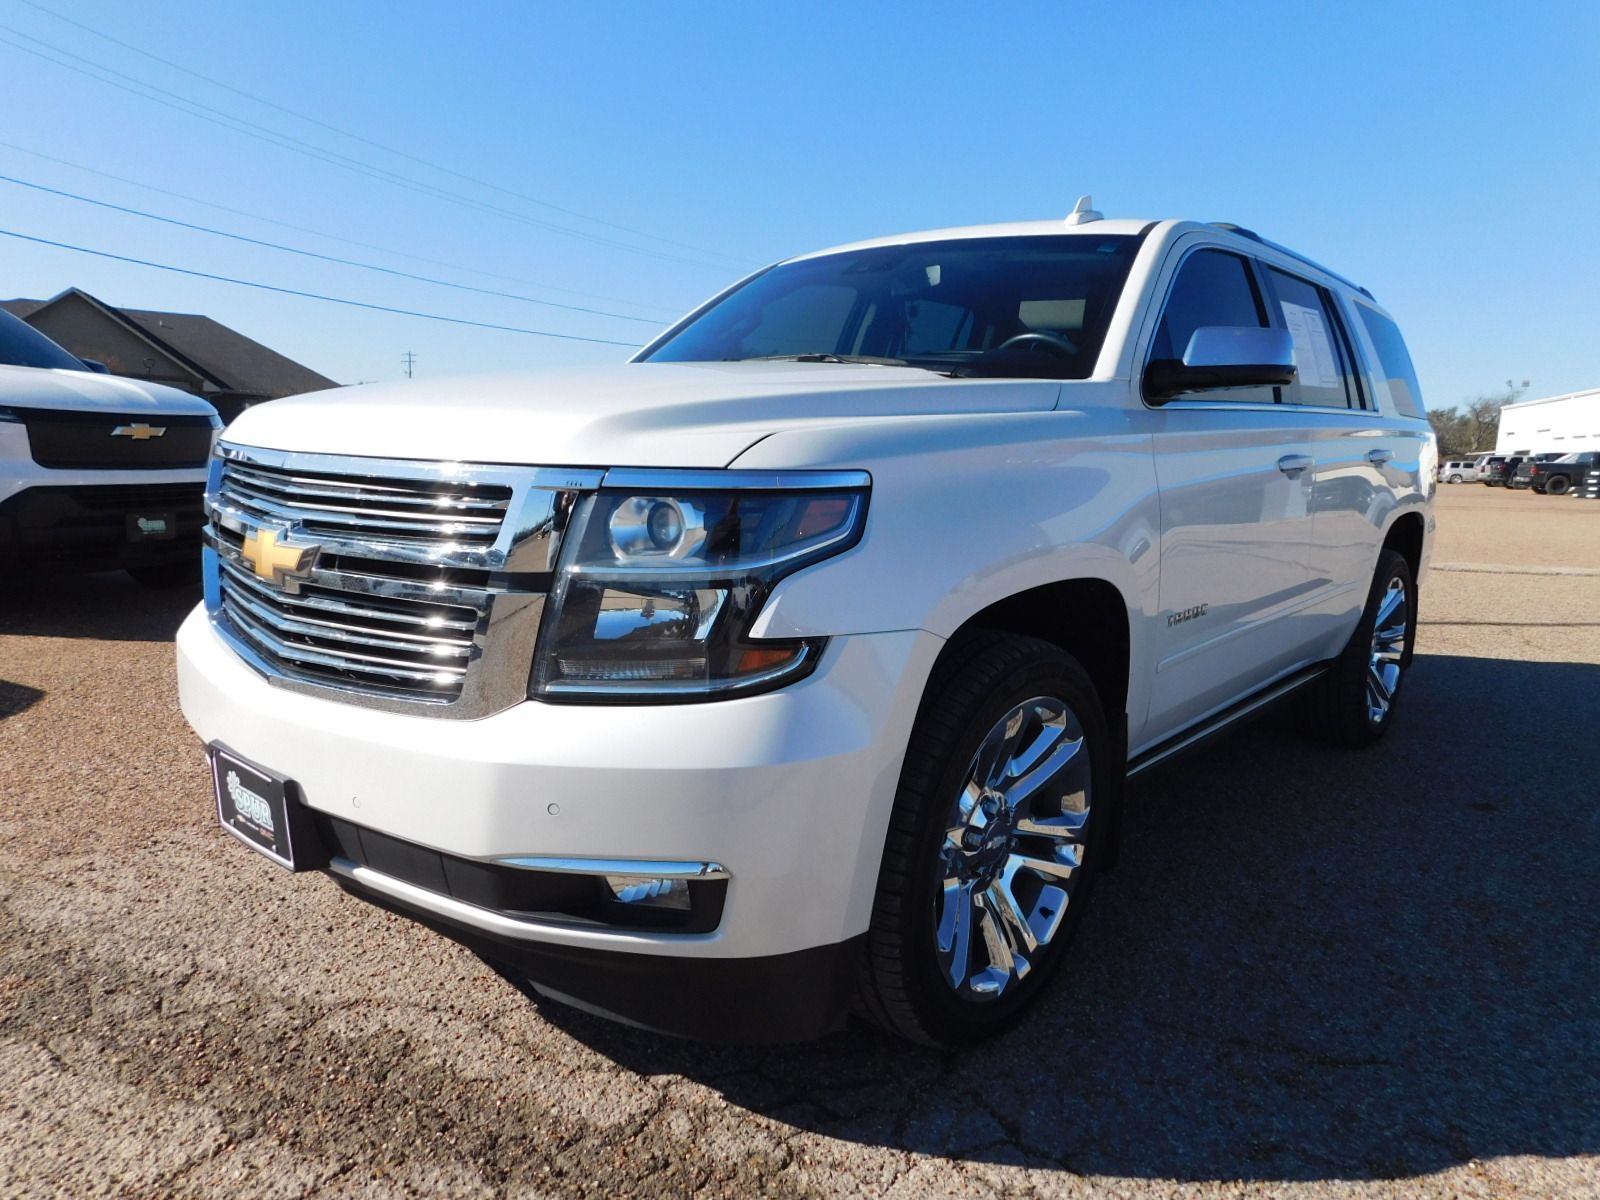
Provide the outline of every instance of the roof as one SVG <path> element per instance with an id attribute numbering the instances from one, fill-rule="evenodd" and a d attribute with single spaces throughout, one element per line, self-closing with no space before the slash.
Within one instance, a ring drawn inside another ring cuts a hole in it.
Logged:
<path id="1" fill-rule="evenodd" d="M 0 300 L 0 308 L 11 313 L 21 319 L 26 319 L 31 313 L 48 302 L 39 300 L 25 299 Z"/>
<path id="2" fill-rule="evenodd" d="M 76 296 L 188 366 L 223 391 L 271 397 L 280 397 L 339 386 L 335 381 L 204 315 L 117 308 L 75 287 L 67 289 L 48 300 L 14 299 L 0 302 L 0 306 L 24 319 L 68 297 Z"/>
<path id="3" fill-rule="evenodd" d="M 798 256 L 803 259 L 840 252 L 934 241 L 992 237 L 1009 237 L 1051 235 L 1073 236 L 1084 235 L 1136 235 L 1156 222 L 1146 220 L 1102 219 L 1078 225 L 1067 225 L 1063 219 L 1054 219 L 938 229 L 875 238 L 842 245 Z"/>
<path id="4" fill-rule="evenodd" d="M 206 316 L 145 310 L 119 309 L 120 314 L 153 339 L 165 344 L 235 391 L 281 396 L 326 389 L 338 385 L 332 380 Z"/>
<path id="5" fill-rule="evenodd" d="M 1507 404 L 1502 406 L 1502 413 L 1508 410 L 1588 398 L 1600 401 L 1600 388 L 1595 388 L 1549 397 L 1526 400 Z"/>
<path id="6" fill-rule="evenodd" d="M 1229 223 L 1204 223 L 1178 219 L 1152 220 L 1099 217 L 1079 224 L 1068 224 L 1065 218 L 938 229 L 869 239 L 797 256 L 790 262 L 843 252 L 937 241 L 998 237 L 1046 236 L 1102 236 L 1113 235 L 1136 236 L 1159 225 L 1181 232 L 1192 229 L 1243 240 L 1279 252 L 1340 282 L 1372 299 L 1371 291 L 1344 276 L 1290 248 L 1269 240 L 1251 230 Z"/>

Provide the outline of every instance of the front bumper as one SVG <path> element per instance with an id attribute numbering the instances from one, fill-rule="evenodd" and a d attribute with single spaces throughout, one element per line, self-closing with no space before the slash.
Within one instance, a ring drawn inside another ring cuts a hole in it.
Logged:
<path id="1" fill-rule="evenodd" d="M 416 916 L 531 976 L 542 990 L 641 1024 L 694 1034 L 748 1040 L 753 1030 L 726 1024 L 745 1011 L 779 1037 L 821 1032 L 792 1020 L 796 1008 L 824 1028 L 841 1014 L 849 946 L 867 928 L 887 822 L 907 739 L 940 639 L 919 630 L 835 638 L 813 676 L 774 693 L 713 703 L 608 707 L 525 703 L 478 721 L 447 721 L 382 711 L 278 688 L 232 653 L 197 609 L 177 637 L 183 713 L 199 734 L 294 780 L 304 803 L 318 814 L 456 859 L 486 861 L 520 857 L 701 861 L 722 864 L 730 875 L 716 928 L 702 934 L 610 929 L 494 911 L 350 859 L 334 858 L 333 870 L 348 887 Z"/>
<path id="2" fill-rule="evenodd" d="M 32 567 L 44 570 L 91 570 L 155 565 L 187 559 L 198 560 L 203 522 L 203 483 L 141 482 L 120 484 L 100 483 L 27 487 L 0 500 L 0 567 Z M 148 526 L 159 521 L 164 537 L 145 537 L 135 533 L 141 522 Z"/>

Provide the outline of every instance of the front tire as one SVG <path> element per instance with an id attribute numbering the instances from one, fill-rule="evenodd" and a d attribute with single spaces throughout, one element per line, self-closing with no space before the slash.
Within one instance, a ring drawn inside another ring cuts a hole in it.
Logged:
<path id="1" fill-rule="evenodd" d="M 1453 474 L 1448 477 L 1448 482 L 1452 484 L 1458 484 L 1462 482 L 1462 475 L 1458 474 Z"/>
<path id="2" fill-rule="evenodd" d="M 1096 689 L 1079 664 L 1054 644 L 1021 636 L 983 632 L 950 647 L 934 674 L 912 733 L 890 822 L 871 923 L 858 974 L 857 1010 L 890 1032 L 924 1044 L 963 1045 L 994 1034 L 1016 1021 L 1059 969 L 1102 856 L 1121 770 Z"/>
<path id="3" fill-rule="evenodd" d="M 1295 707 L 1297 723 L 1304 734 L 1341 745 L 1360 748 L 1378 740 L 1388 729 L 1404 678 L 1412 659 L 1416 629 L 1416 587 L 1409 564 L 1402 555 L 1387 549 L 1381 552 L 1363 615 L 1345 648 L 1323 676 L 1297 693 Z"/>

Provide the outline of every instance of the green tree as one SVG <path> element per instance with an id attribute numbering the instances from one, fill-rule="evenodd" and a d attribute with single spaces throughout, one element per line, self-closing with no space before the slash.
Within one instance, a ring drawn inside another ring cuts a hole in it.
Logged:
<path id="1" fill-rule="evenodd" d="M 1530 383 L 1524 379 L 1520 384 L 1507 380 L 1503 389 L 1479 394 L 1460 408 L 1454 407 L 1429 411 L 1429 418 L 1439 443 L 1441 454 L 1447 457 L 1486 452 L 1493 449 L 1497 438 L 1500 410 L 1504 405 L 1514 403 L 1523 396 Z"/>

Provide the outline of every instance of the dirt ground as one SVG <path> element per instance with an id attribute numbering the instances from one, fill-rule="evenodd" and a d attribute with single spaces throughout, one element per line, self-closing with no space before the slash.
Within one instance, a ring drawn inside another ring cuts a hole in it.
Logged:
<path id="1" fill-rule="evenodd" d="M 1390 738 L 1360 754 L 1304 743 L 1272 715 L 1140 780 L 1131 797 L 1122 864 L 1096 891 L 1067 972 L 1024 1027 L 969 1054 L 923 1053 L 853 1028 L 812 1046 L 730 1051 L 663 1039 L 526 999 L 461 947 L 350 897 L 324 876 L 289 876 L 218 831 L 200 749 L 177 712 L 171 638 L 194 595 L 144 592 L 117 575 L 15 586 L 0 601 L 0 1196 L 338 1197 L 343 1196 L 1581 1196 L 1600 1190 L 1600 504 L 1464 485 L 1440 489 L 1435 569 L 1423 588 L 1418 655 Z"/>

